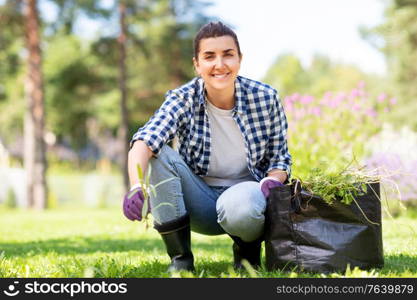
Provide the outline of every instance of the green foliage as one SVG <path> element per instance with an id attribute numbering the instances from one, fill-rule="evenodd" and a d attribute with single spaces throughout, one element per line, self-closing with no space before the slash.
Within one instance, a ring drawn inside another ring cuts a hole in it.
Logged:
<path id="1" fill-rule="evenodd" d="M 109 135 L 116 136 L 121 123 L 119 82 L 118 1 L 104 3 L 98 0 L 39 0 L 38 7 L 46 3 L 57 8 L 57 18 L 45 20 L 45 15 L 41 14 L 44 82 L 46 113 L 46 129 L 57 137 L 57 142 L 68 144 L 79 153 L 88 143 L 95 142 L 102 136 Z M 209 4 L 201 1 L 176 0 L 124 1 L 128 7 L 126 21 L 128 32 L 126 47 L 128 72 L 127 80 L 129 121 L 130 133 L 136 131 L 160 105 L 167 91 L 190 79 L 194 76 L 192 64 L 192 39 L 197 30 L 207 19 L 204 14 L 204 8 Z M 26 103 L 24 95 L 24 71 L 25 62 L 23 38 L 22 5 L 23 1 L 8 1 L 0 7 L 0 61 L 0 116 L 1 122 L 0 135 L 8 145 L 15 142 L 17 137 L 21 137 L 23 130 L 23 119 Z M 100 29 L 96 36 L 81 37 L 76 30 L 77 26 L 82 18 L 101 24 Z"/>
<path id="2" fill-rule="evenodd" d="M 296 56 L 289 54 L 283 54 L 285 55 L 280 55 L 268 70 L 263 80 L 264 81 L 272 86 L 279 88 L 280 94 L 285 95 L 302 92 L 308 85 L 308 81 L 309 79 L 306 72 L 303 67 L 300 60 Z"/>
<path id="3" fill-rule="evenodd" d="M 365 145 L 367 140 L 381 129 L 383 117 L 391 111 L 394 105 L 386 98 L 382 103 L 368 95 L 363 84 L 359 84 L 356 88 L 349 92 L 343 92 L 337 93 L 327 92 L 320 98 L 316 98 L 310 95 L 303 95 L 295 94 L 284 98 L 283 103 L 289 124 L 288 135 L 288 146 L 293 158 L 293 175 L 300 178 L 305 178 L 309 175 L 309 171 L 314 168 L 320 168 L 323 162 L 341 171 L 354 157 L 359 162 L 366 156 Z"/>
<path id="4" fill-rule="evenodd" d="M 386 56 L 388 67 L 388 73 L 392 84 L 392 88 L 398 96 L 399 104 L 398 109 L 394 111 L 391 120 L 398 125 L 406 123 L 417 129 L 417 122 L 415 116 L 417 112 L 417 108 L 414 104 L 417 98 L 417 65 L 413 62 L 417 61 L 417 2 L 413 0 L 408 1 L 398 0 L 390 2 L 386 9 L 384 23 L 372 28 L 362 28 L 362 35 Z"/>
<path id="5" fill-rule="evenodd" d="M 55 4 L 57 11 L 57 18 L 49 23 L 49 31 L 51 31 L 51 35 L 63 34 L 64 35 L 69 35 L 73 34 L 75 29 L 75 25 L 78 20 L 77 16 L 84 15 L 92 19 L 104 19 L 109 17 L 112 10 L 107 8 L 103 7 L 103 1 L 99 0 L 47 0 L 51 3 Z"/>
<path id="6" fill-rule="evenodd" d="M 362 168 L 355 169 L 348 167 L 341 171 L 334 168 L 334 166 L 324 164 L 319 168 L 314 168 L 308 172 L 308 176 L 302 179 L 302 186 L 314 195 L 320 196 L 325 202 L 331 205 L 337 200 L 346 205 L 351 205 L 357 196 L 364 195 L 367 191 L 367 184 L 379 182 L 380 180 L 379 176 L 365 172 Z"/>
<path id="7" fill-rule="evenodd" d="M 156 197 L 157 194 L 156 189 L 158 186 L 174 179 L 174 177 L 166 179 L 154 185 L 150 184 L 150 178 L 152 170 L 151 164 L 148 165 L 147 175 L 145 175 L 140 165 L 141 164 L 137 164 L 137 170 L 139 181 L 140 187 L 142 191 L 144 197 L 144 201 L 141 213 L 142 219 L 148 227 L 149 215 L 148 211 L 150 204 L 150 195 L 151 193 Z M 175 208 L 172 204 L 167 202 L 163 202 L 152 208 L 153 211 L 156 211 L 160 207 L 165 205 L 170 206 L 175 209 Z M 135 191 L 134 189 L 128 197 L 130 198 Z"/>
<path id="8" fill-rule="evenodd" d="M 366 74 L 356 67 L 350 65 L 334 62 L 324 55 L 315 55 L 310 65 L 305 68 L 301 63 L 300 59 L 293 55 L 289 54 L 285 54 L 279 56 L 269 69 L 263 80 L 267 83 L 278 89 L 282 98 L 295 93 L 302 94 L 308 94 L 316 97 L 320 97 L 326 92 L 338 92 L 350 90 L 356 87 L 358 82 L 364 81 L 373 93 L 381 92 L 381 78 L 374 75 Z"/>
<path id="9" fill-rule="evenodd" d="M 0 90 L 0 118 L 1 122 L 0 131 L 0 135 L 7 144 L 17 135 L 22 131 L 23 117 L 23 113 L 25 106 L 25 101 L 23 101 L 23 76 L 24 69 L 22 64 L 23 32 L 22 1 L 7 0 L 3 5 L 0 5 Z"/>
<path id="10" fill-rule="evenodd" d="M 88 55 L 88 48 L 82 45 L 81 40 L 74 36 L 58 36 L 49 42 L 48 47 L 45 52 L 44 68 L 45 80 L 47 85 L 46 94 L 46 103 L 48 111 L 47 118 L 48 127 L 57 135 L 59 139 L 67 136 L 72 146 L 77 149 L 85 145 L 88 137 L 87 122 L 94 114 L 94 107 L 92 107 L 92 97 L 99 92 L 96 87 L 100 85 L 100 77 L 96 74 Z"/>
<path id="11" fill-rule="evenodd" d="M 147 221 L 150 198 L 151 184 L 150 186 L 151 165 L 150 163 L 148 166 L 148 171 L 146 175 L 144 173 L 140 165 L 141 164 L 137 164 L 137 170 L 139 181 L 140 186 L 144 197 L 144 201 L 142 209 L 141 214 L 142 217 L 145 222 Z M 129 198 L 131 197 L 131 193 L 128 197 Z M 132 191 L 133 194 L 136 191 Z"/>

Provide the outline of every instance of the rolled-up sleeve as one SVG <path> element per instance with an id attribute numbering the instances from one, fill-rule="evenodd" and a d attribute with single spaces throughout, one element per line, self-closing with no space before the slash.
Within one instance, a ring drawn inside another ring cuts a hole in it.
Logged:
<path id="1" fill-rule="evenodd" d="M 274 101 L 271 113 L 271 133 L 269 141 L 268 148 L 269 166 L 267 172 L 268 172 L 274 169 L 278 169 L 286 171 L 289 179 L 291 174 L 291 167 L 292 159 L 290 154 L 288 150 L 287 139 L 287 135 L 288 125 L 285 113 L 283 107 L 279 98 L 278 94 L 275 94 Z"/>
<path id="2" fill-rule="evenodd" d="M 170 92 L 166 93 L 166 99 L 161 106 L 144 126 L 138 129 L 138 131 L 134 134 L 130 143 L 130 148 L 135 141 L 142 140 L 152 151 L 156 155 L 158 155 L 163 146 L 174 138 L 184 111 L 184 103 L 181 98 Z"/>

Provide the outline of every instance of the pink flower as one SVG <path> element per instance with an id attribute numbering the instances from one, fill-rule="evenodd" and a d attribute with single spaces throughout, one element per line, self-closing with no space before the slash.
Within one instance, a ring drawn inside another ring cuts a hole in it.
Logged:
<path id="1" fill-rule="evenodd" d="M 384 102 L 384 101 L 387 97 L 388 96 L 384 93 L 382 93 L 377 97 L 377 101 L 380 103 Z"/>
<path id="2" fill-rule="evenodd" d="M 291 96 L 286 96 L 284 99 L 284 105 L 291 104 L 292 104 L 292 100 Z"/>
<path id="3" fill-rule="evenodd" d="M 329 98 L 322 98 L 320 102 L 321 105 L 325 106 L 330 105 L 331 99 Z"/>
<path id="4" fill-rule="evenodd" d="M 357 104 L 353 104 L 352 108 L 351 106 L 352 111 L 357 112 L 361 110 L 361 107 Z"/>
<path id="5" fill-rule="evenodd" d="M 327 105 L 332 108 L 337 108 L 346 98 L 346 94 L 344 93 L 339 93 L 332 99 L 329 100 L 331 101 L 328 101 Z"/>
<path id="6" fill-rule="evenodd" d="M 304 109 L 297 109 L 299 110 L 295 110 L 294 113 L 294 119 L 297 120 L 304 118 L 304 117 L 306 113 Z"/>
<path id="7" fill-rule="evenodd" d="M 368 110 L 367 108 L 366 115 L 373 118 L 377 116 L 377 115 L 376 111 L 372 108 L 369 108 Z"/>
<path id="8" fill-rule="evenodd" d="M 300 102 L 303 104 L 308 104 L 312 102 L 313 102 L 314 98 L 314 97 L 307 95 L 305 95 L 301 97 Z"/>
<path id="9" fill-rule="evenodd" d="M 355 98 L 359 96 L 360 95 L 360 91 L 357 89 L 353 89 L 350 94 L 350 97 Z"/>
<path id="10" fill-rule="evenodd" d="M 286 101 L 288 100 L 287 98 L 284 102 L 284 107 L 286 111 L 291 111 L 295 108 L 294 107 L 291 101 Z"/>
<path id="11" fill-rule="evenodd" d="M 324 105 L 328 105 L 329 101 L 330 102 L 333 95 L 332 92 L 328 91 L 327 93 L 326 91 L 320 101 L 321 104 Z"/>
<path id="12" fill-rule="evenodd" d="M 324 96 L 325 98 L 329 98 L 332 97 L 333 93 L 329 91 L 325 92 Z"/>
<path id="13" fill-rule="evenodd" d="M 392 98 L 391 97 L 390 102 L 391 105 L 395 105 L 397 103 L 397 99 L 396 98 Z"/>
<path id="14" fill-rule="evenodd" d="M 296 93 L 290 96 L 292 102 L 295 102 L 299 99 L 300 95 L 299 93 Z"/>
<path id="15" fill-rule="evenodd" d="M 342 100 L 346 98 L 347 94 L 345 92 L 341 92 L 337 94 L 336 98 Z"/>
<path id="16" fill-rule="evenodd" d="M 311 111 L 312 114 L 318 116 L 322 115 L 321 114 L 321 109 L 318 107 L 313 107 Z"/>

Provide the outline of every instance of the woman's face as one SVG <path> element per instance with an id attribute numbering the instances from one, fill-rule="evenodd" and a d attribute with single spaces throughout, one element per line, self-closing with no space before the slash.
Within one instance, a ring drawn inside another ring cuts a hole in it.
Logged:
<path id="1" fill-rule="evenodd" d="M 198 55 L 198 59 L 193 58 L 194 65 L 197 72 L 203 79 L 207 90 L 209 91 L 212 89 L 219 91 L 229 89 L 233 86 L 234 88 L 234 82 L 238 74 L 240 67 L 241 58 L 238 53 L 237 47 L 234 40 L 231 36 L 220 36 L 222 37 L 217 37 L 202 39 L 200 42 L 200 47 Z"/>

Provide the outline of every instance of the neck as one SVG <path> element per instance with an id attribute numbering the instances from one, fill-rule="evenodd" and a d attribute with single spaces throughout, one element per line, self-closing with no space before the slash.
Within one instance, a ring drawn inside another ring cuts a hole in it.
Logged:
<path id="1" fill-rule="evenodd" d="M 207 93 L 207 97 L 210 102 L 217 107 L 221 109 L 229 110 L 233 108 L 235 105 L 234 86 L 232 86 L 226 91 L 224 90 L 206 89 Z"/>

